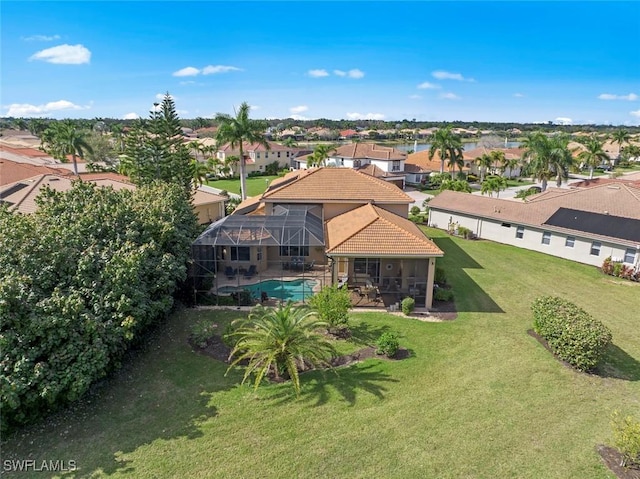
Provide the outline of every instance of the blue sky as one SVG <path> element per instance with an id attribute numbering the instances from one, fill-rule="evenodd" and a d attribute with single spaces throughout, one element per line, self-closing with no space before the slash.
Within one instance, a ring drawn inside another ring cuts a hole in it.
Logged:
<path id="1" fill-rule="evenodd" d="M 640 125 L 640 2 L 531 2 L 426 2 L 312 1 L 262 2 L 87 2 L 1 1 L 1 63 L 0 116 L 76 118 L 147 116 L 157 96 L 168 91 L 174 96 L 181 118 L 210 117 L 219 112 L 229 113 L 244 100 L 252 106 L 252 118 L 306 118 L 453 121 L 493 121 L 621 124 Z"/>

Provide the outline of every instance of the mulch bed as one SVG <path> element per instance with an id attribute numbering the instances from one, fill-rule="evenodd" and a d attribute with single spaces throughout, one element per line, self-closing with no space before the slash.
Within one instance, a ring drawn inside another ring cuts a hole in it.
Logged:
<path id="1" fill-rule="evenodd" d="M 396 354 L 391 359 L 384 355 L 377 355 L 375 347 L 369 346 L 350 354 L 336 357 L 332 359 L 331 364 L 334 367 L 349 365 L 366 359 L 373 358 L 396 360 L 406 359 L 410 356 L 410 352 L 404 348 L 400 348 Z M 222 340 L 220 336 L 213 336 L 208 342 L 206 347 L 202 348 L 190 341 L 191 347 L 202 354 L 206 355 L 222 362 L 229 363 L 229 356 L 232 350 Z"/>
<path id="2" fill-rule="evenodd" d="M 615 474 L 618 479 L 640 479 L 640 469 L 620 466 L 622 456 L 615 448 L 603 445 L 599 445 L 595 447 L 602 459 L 611 472 Z"/>
<path id="3" fill-rule="evenodd" d="M 452 320 L 456 319 L 458 314 L 456 308 L 454 301 L 433 301 L 433 305 L 429 312 L 430 315 L 439 319 L 444 320 Z"/>

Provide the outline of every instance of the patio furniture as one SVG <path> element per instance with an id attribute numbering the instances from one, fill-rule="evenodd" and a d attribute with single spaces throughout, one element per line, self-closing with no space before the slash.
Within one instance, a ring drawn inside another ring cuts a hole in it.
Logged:
<path id="1" fill-rule="evenodd" d="M 225 274 L 228 280 L 229 279 L 234 279 L 237 273 L 237 269 L 233 269 L 231 266 L 227 266 L 225 269 Z"/>
<path id="2" fill-rule="evenodd" d="M 251 264 L 249 268 L 244 274 L 245 279 L 246 278 L 250 278 L 257 274 L 256 265 Z"/>
<path id="3" fill-rule="evenodd" d="M 315 260 L 313 260 L 309 263 L 305 263 L 304 265 L 304 269 L 305 271 L 309 271 L 313 269 L 315 264 Z"/>

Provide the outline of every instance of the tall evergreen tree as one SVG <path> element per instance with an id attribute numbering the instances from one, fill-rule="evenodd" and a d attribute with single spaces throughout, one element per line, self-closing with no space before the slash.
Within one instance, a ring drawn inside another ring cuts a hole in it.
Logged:
<path id="1" fill-rule="evenodd" d="M 137 120 L 134 124 L 133 129 L 126 137 L 124 156 L 121 162 L 120 172 L 128 175 L 134 183 L 142 185 L 157 181 L 178 184 L 187 189 L 191 189 L 194 173 L 189 148 L 184 141 L 179 118 L 176 112 L 174 99 L 167 93 L 160 104 L 156 104 L 154 109 L 150 113 L 150 118 L 146 120 Z"/>

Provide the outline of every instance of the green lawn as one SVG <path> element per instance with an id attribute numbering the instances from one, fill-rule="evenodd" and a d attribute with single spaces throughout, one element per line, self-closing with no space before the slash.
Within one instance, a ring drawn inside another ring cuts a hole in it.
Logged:
<path id="1" fill-rule="evenodd" d="M 280 177 L 278 176 L 261 176 L 259 177 L 251 177 L 246 179 L 247 192 L 247 196 L 251 197 L 261 195 L 266 189 L 273 179 Z M 240 179 L 222 179 L 218 180 L 206 182 L 209 186 L 233 193 L 240 194 Z"/>
<path id="2" fill-rule="evenodd" d="M 2 446 L 3 459 L 21 458 L 75 460 L 80 470 L 77 476 L 227 478 L 243 477 L 368 478 L 611 478 L 595 450 L 595 445 L 610 441 L 609 417 L 614 408 L 640 417 L 640 328 L 638 324 L 640 285 L 604 276 L 595 268 L 528 251 L 484 241 L 467 241 L 428 229 L 447 256 L 438 262 L 445 268 L 456 295 L 459 317 L 453 321 L 434 323 L 380 313 L 353 314 L 353 328 L 358 342 L 372 341 L 384 330 L 396 331 L 413 356 L 401 361 L 370 360 L 339 370 L 338 374 L 313 372 L 302 375 L 303 397 L 296 401 L 286 384 L 269 385 L 254 392 L 249 386 L 238 386 L 242 371 L 236 370 L 224 377 L 225 365 L 193 351 L 186 342 L 190 325 L 204 317 L 222 324 L 240 313 L 186 310 L 173 315 L 125 368 L 99 386 L 84 402 L 9 438 Z M 527 332 L 531 325 L 530 302 L 540 294 L 558 294 L 578 304 L 611 327 L 615 344 L 600 375 L 580 374 L 561 365 Z M 342 351 L 359 347 L 357 343 L 341 344 Z"/>

